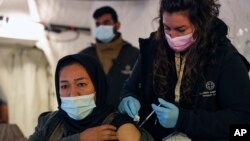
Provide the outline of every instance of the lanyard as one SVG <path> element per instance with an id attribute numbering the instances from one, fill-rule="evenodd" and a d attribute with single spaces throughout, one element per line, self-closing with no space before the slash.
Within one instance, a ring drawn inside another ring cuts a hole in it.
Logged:
<path id="1" fill-rule="evenodd" d="M 175 102 L 178 103 L 180 98 L 180 91 L 181 83 L 183 75 L 185 65 L 186 57 L 184 56 L 183 60 L 181 63 L 181 58 L 180 53 L 176 53 L 175 56 L 175 63 L 176 69 L 177 79 L 178 77 L 177 83 L 175 87 Z"/>

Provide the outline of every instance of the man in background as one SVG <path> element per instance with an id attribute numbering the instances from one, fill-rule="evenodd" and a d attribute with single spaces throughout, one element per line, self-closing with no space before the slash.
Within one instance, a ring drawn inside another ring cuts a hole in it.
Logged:
<path id="1" fill-rule="evenodd" d="M 0 124 L 3 123 L 8 123 L 8 110 L 6 97 L 4 95 L 1 89 L 0 90 Z"/>
<path id="2" fill-rule="evenodd" d="M 118 32 L 120 25 L 116 11 L 111 7 L 106 6 L 99 8 L 93 13 L 93 17 L 95 21 L 96 29 L 95 28 L 96 43 L 94 43 L 90 46 L 80 52 L 81 53 L 89 54 L 99 60 L 106 74 L 109 87 L 109 91 L 107 99 L 108 104 L 111 104 L 117 107 L 119 102 L 120 93 L 124 82 L 128 77 L 132 71 L 135 62 L 138 56 L 139 50 L 126 41 L 124 41 L 120 32 Z"/>

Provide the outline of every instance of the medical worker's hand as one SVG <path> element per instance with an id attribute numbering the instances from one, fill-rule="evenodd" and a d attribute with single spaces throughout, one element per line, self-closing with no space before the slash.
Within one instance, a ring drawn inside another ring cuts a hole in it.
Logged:
<path id="1" fill-rule="evenodd" d="M 133 118 L 137 115 L 138 115 L 139 110 L 141 106 L 139 101 L 135 98 L 131 96 L 129 96 L 124 98 L 123 98 L 119 105 L 118 110 L 122 113 L 126 113 L 132 118 Z"/>
<path id="2" fill-rule="evenodd" d="M 164 100 L 160 98 L 158 100 L 161 105 L 159 108 L 157 105 L 153 104 L 151 105 L 156 114 L 159 121 L 162 126 L 166 128 L 172 128 L 176 126 L 174 125 L 176 125 L 179 114 L 179 108 L 175 106 L 175 105 Z"/>

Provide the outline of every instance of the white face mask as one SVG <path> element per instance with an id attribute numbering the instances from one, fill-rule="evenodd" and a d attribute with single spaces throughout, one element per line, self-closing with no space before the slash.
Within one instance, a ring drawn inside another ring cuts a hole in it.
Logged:
<path id="1" fill-rule="evenodd" d="M 176 52 L 181 52 L 186 50 L 192 45 L 195 40 L 193 38 L 193 33 L 188 34 L 186 35 L 173 38 L 172 38 L 167 34 L 165 33 L 166 38 L 170 47 Z"/>
<path id="2" fill-rule="evenodd" d="M 72 119 L 79 120 L 83 119 L 91 113 L 96 106 L 94 98 L 95 94 L 95 93 L 87 95 L 86 95 L 74 97 L 61 97 L 61 109 L 65 111 Z"/>
<path id="3" fill-rule="evenodd" d="M 107 43 L 111 41 L 115 36 L 115 35 L 114 31 L 113 26 L 105 25 L 101 25 L 97 27 L 96 30 L 95 35 L 96 33 L 96 38 L 100 41 L 104 43 Z"/>

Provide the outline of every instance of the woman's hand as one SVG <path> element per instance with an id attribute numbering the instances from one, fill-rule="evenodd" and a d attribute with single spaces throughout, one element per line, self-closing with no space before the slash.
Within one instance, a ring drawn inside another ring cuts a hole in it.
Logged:
<path id="1" fill-rule="evenodd" d="M 116 127 L 111 125 L 102 125 L 100 126 L 87 129 L 80 133 L 80 141 L 102 141 L 113 140 L 117 140 L 117 138 Z"/>
<path id="2" fill-rule="evenodd" d="M 179 114 L 179 108 L 175 106 L 175 105 L 164 100 L 160 98 L 158 100 L 161 105 L 160 107 L 159 107 L 154 104 L 152 104 L 152 107 L 155 112 L 160 123 L 163 127 L 168 128 L 172 128 L 176 126 L 174 125 L 176 125 Z"/>

